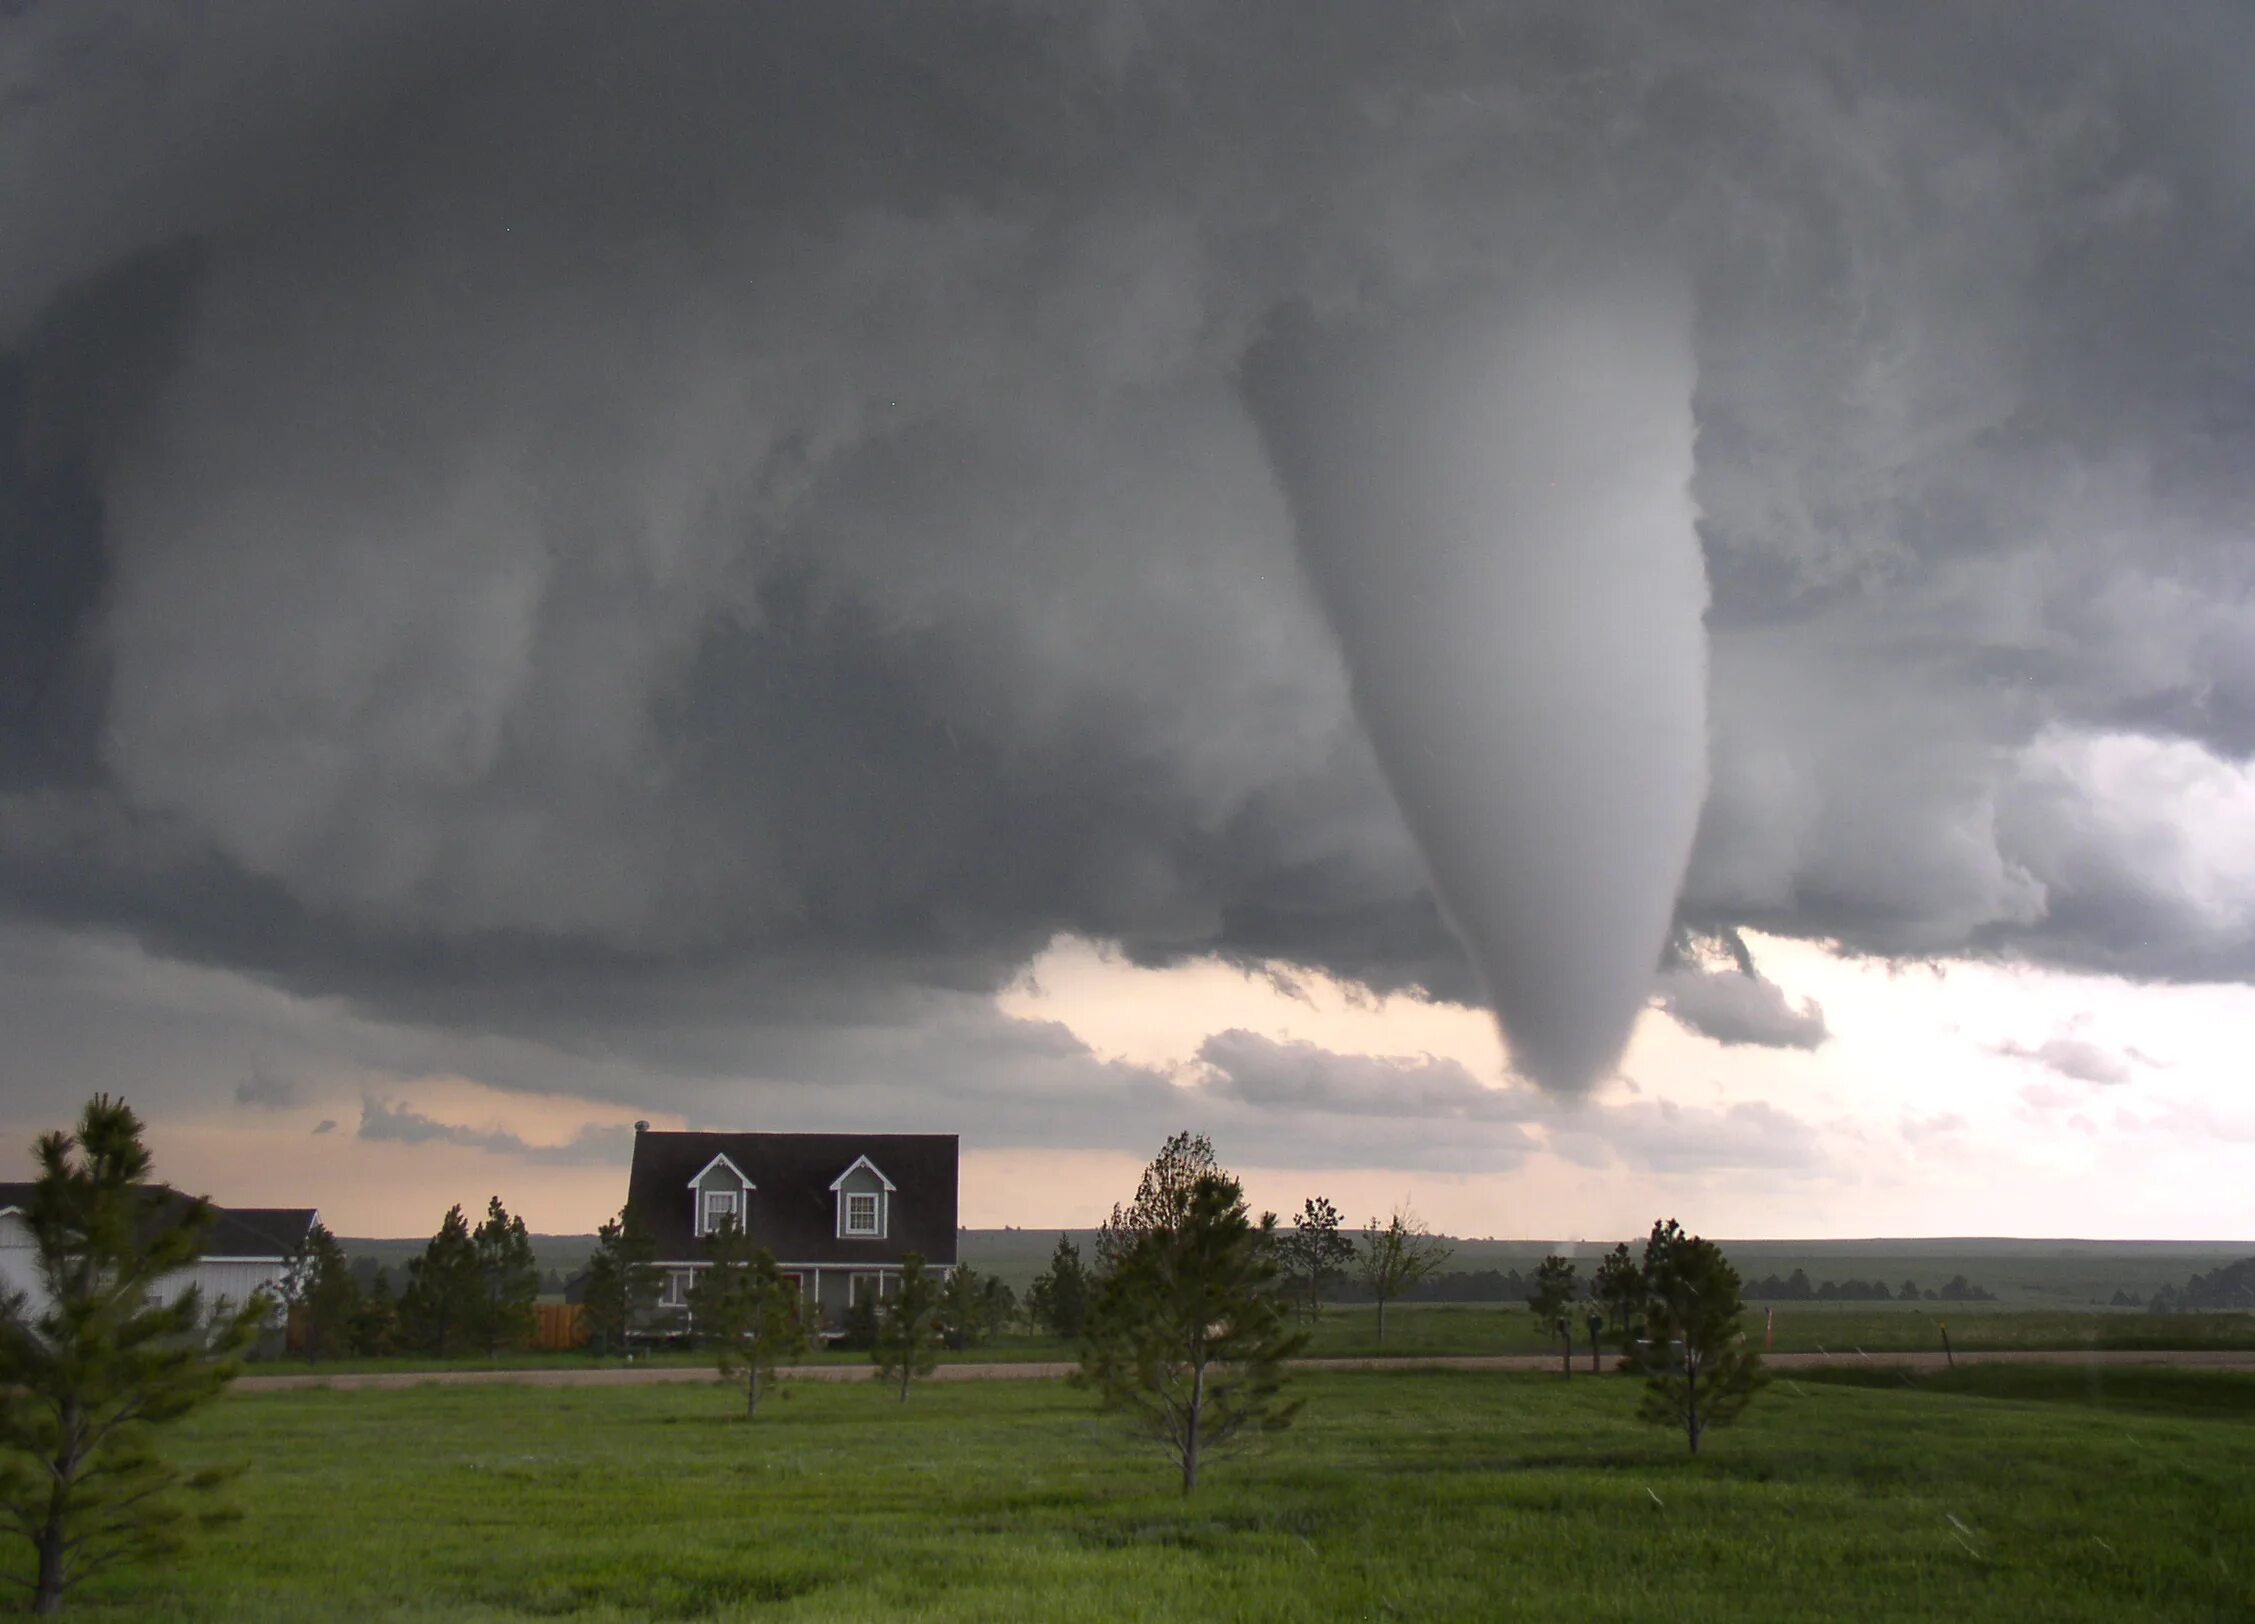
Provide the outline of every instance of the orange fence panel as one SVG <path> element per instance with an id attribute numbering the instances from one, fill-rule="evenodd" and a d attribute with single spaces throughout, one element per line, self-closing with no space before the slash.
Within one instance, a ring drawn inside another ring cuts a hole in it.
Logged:
<path id="1" fill-rule="evenodd" d="M 568 1351 L 582 1347 L 588 1339 L 583 1307 L 576 1304 L 535 1304 L 536 1322 L 532 1348 L 542 1351 Z"/>

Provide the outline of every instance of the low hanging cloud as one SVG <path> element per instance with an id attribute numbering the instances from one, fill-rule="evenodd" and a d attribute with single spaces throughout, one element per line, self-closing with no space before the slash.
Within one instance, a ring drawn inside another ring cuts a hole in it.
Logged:
<path id="1" fill-rule="evenodd" d="M 1196 1054 L 1204 1069 L 1203 1092 L 1269 1111 L 1513 1123 L 1527 1122 L 1539 1114 L 1541 1104 L 1524 1089 L 1487 1087 L 1459 1062 L 1445 1057 L 1342 1054 L 1303 1040 L 1278 1040 L 1240 1028 L 1209 1035 Z"/>
<path id="2" fill-rule="evenodd" d="M 285 1110 L 300 1103 L 303 1091 L 297 1083 L 262 1069 L 255 1070 L 236 1084 L 233 1096 L 237 1104 L 261 1110 Z"/>
<path id="3" fill-rule="evenodd" d="M 1740 1170 L 1809 1178 L 1827 1173 L 1832 1165 L 1815 1129 L 1787 1111 L 1762 1102 L 1739 1102 L 1720 1107 L 1693 1106 L 1665 1100 L 1636 1099 L 1623 1104 L 1594 1106 L 1561 1115 L 1550 1127 L 1547 1145 L 1564 1159 L 1587 1166 L 1621 1165 L 1658 1174 L 1691 1174 Z"/>
<path id="4" fill-rule="evenodd" d="M 1732 969 L 1716 970 L 1681 968 L 1663 972 L 1656 986 L 1660 1007 L 1679 1023 L 1726 1046 L 1745 1045 L 1814 1051 L 1831 1037 L 1820 1002 L 1807 996 L 1796 1004 L 1778 984 L 1761 975 Z"/>
<path id="5" fill-rule="evenodd" d="M 413 1145 L 439 1143 L 470 1148 L 535 1163 L 572 1164 L 623 1164 L 631 1147 L 631 1129 L 591 1123 L 581 1127 L 570 1140 L 560 1144 L 532 1144 L 504 1128 L 481 1129 L 436 1120 L 407 1105 L 365 1097 L 356 1137 L 364 1141 Z"/>
<path id="6" fill-rule="evenodd" d="M 1745 1045 L 1808 1050 L 1819 1048 L 1831 1037 L 1821 1005 L 1812 997 L 1793 1002 L 1782 988 L 1761 973 L 1742 932 L 1727 927 L 1707 932 L 1679 931 L 1671 940 L 1654 992 L 1660 1007 L 1681 1024 L 1726 1046 Z"/>
<path id="7" fill-rule="evenodd" d="M 2006 1057 L 2028 1061 L 2072 1081 L 2105 1086 L 2125 1084 L 2137 1076 L 2137 1062 L 2151 1063 L 2134 1049 L 2117 1049 L 2076 1035 L 2058 1034 L 2032 1047 L 2008 1040 L 1993 1046 L 1993 1052 Z"/>
<path id="8" fill-rule="evenodd" d="M 1229 1101 L 1305 1125 L 1328 1119 L 1363 1137 L 1367 1164 L 1505 1170 L 1539 1148 L 1588 1167 L 1625 1166 L 1664 1175 L 1746 1169 L 1801 1174 L 1820 1173 L 1829 1163 L 1815 1129 L 1785 1111 L 1756 1101 L 1709 1108 L 1637 1097 L 1623 1102 L 1557 1099 L 1525 1085 L 1486 1086 L 1455 1060 L 1430 1056 L 1385 1056 L 1339 1053 L 1302 1040 L 1280 1040 L 1234 1029 L 1209 1036 L 1199 1050 L 1202 1098 Z"/>

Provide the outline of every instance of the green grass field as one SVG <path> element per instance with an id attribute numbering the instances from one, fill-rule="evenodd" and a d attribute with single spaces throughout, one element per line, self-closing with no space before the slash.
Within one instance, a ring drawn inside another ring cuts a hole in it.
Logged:
<path id="1" fill-rule="evenodd" d="M 1906 1278 L 1935 1289 L 1957 1273 L 1996 1293 L 2004 1307 L 2082 1308 L 2105 1303 L 2120 1289 L 2145 1297 L 2163 1285 L 2180 1286 L 2191 1276 L 2255 1254 L 2255 1242 L 2106 1241 L 1999 1238 L 1883 1238 L 1834 1240 L 1725 1239 L 1720 1243 L 1747 1280 L 1803 1269 L 1812 1280 L 1863 1278 L 1897 1286 Z M 965 1230 L 959 1240 L 962 1259 L 1021 1290 L 1047 1266 L 1059 1232 L 1044 1230 Z M 1578 1241 L 1450 1239 L 1449 1271 L 1510 1270 L 1528 1273 L 1553 1249 L 1577 1261 L 1585 1278 L 1614 1239 Z M 1094 1231 L 1071 1231 L 1085 1258 L 1092 1255 Z M 1623 1236 L 1634 1249 L 1641 1249 L 1642 1236 Z"/>
<path id="2" fill-rule="evenodd" d="M 1777 1308 L 1772 1346 L 1776 1352 L 1854 1352 L 1941 1351 L 1943 1323 L 1956 1350 L 2074 1350 L 2255 1349 L 2255 1313 L 2166 1315 L 2010 1309 L 1996 1305 L 1913 1305 L 1796 1304 Z M 1310 1353 L 1340 1356 L 1551 1352 L 1524 1309 L 1497 1305 L 1418 1305 L 1389 1307 L 1385 1343 L 1377 1341 L 1375 1310 L 1357 1306 L 1328 1308 L 1316 1326 Z M 1764 1337 L 1764 1311 L 1758 1306 L 1748 1309 L 1744 1323 L 1757 1343 Z"/>
<path id="3" fill-rule="evenodd" d="M 930 1385 L 902 1406 L 873 1385 L 802 1385 L 756 1424 L 737 1420 L 734 1392 L 705 1386 L 555 1391 L 503 1388 L 234 1395 L 184 1425 L 185 1455 L 249 1463 L 234 1493 L 247 1515 L 170 1568 L 112 1574 L 73 1603 L 79 1617 L 195 1621 L 434 1619 L 992 1620 L 1695 1619 L 2214 1620 L 2255 1617 L 2255 1502 L 2244 1492 L 2255 1435 L 2255 1376 L 2125 1371 L 2092 1391 L 2078 1372 L 1991 1370 L 1915 1384 L 1781 1381 L 1695 1462 L 1671 1433 L 1636 1424 L 1627 1380 L 1393 1372 L 1308 1378 L 1301 1426 L 1215 1466 L 1196 1497 L 1174 1493 L 1166 1466 L 1097 1413 L 1090 1398 L 1059 1383 Z"/>

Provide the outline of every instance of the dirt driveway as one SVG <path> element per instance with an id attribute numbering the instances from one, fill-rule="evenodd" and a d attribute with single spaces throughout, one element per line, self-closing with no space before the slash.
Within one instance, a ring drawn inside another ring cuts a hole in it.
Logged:
<path id="1" fill-rule="evenodd" d="M 717 1382 L 709 1367 L 645 1366 L 243 1376 L 233 1384 L 234 1390 L 251 1393 L 322 1388 L 344 1391 L 401 1389 L 421 1386 L 502 1385 L 588 1387 Z M 1958 1352 L 1957 1364 L 2008 1363 L 2095 1367 L 2170 1366 L 2188 1368 L 2255 1370 L 2255 1350 L 2035 1351 Z M 1294 1368 L 1312 1371 L 1544 1371 L 1558 1368 L 1554 1355 L 1304 1359 Z M 1942 1369 L 1948 1360 L 1937 1351 L 1883 1353 L 1778 1353 L 1765 1356 L 1766 1365 L 1780 1371 L 1865 1363 L 1907 1369 Z M 1073 1372 L 1074 1365 L 1057 1362 L 940 1364 L 932 1379 L 954 1381 L 1059 1379 Z M 871 1367 L 855 1363 L 789 1366 L 780 1373 L 793 1380 L 840 1381 L 871 1380 Z M 1586 1356 L 1577 1360 L 1577 1374 L 1588 1374 Z"/>

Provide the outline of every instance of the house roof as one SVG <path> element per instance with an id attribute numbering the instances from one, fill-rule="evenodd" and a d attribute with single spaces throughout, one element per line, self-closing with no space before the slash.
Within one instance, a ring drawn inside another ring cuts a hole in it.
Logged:
<path id="1" fill-rule="evenodd" d="M 213 1206 L 214 1219 L 202 1253 L 211 1258 L 283 1259 L 301 1250 L 317 1216 L 317 1209 L 251 1208 L 228 1208 Z M 0 1182 L 0 1210 L 28 1208 L 35 1186 L 29 1182 Z M 155 1194 L 169 1211 L 185 1205 L 190 1198 L 167 1187 L 158 1187 Z"/>
<path id="2" fill-rule="evenodd" d="M 645 1131 L 637 1133 L 627 1201 L 651 1233 L 661 1262 L 701 1258 L 704 1244 L 693 1234 L 693 1203 L 686 1187 L 699 1172 L 723 1155 L 754 1187 L 746 1201 L 745 1224 L 754 1242 L 769 1249 L 779 1262 L 848 1266 L 857 1262 L 893 1262 L 912 1250 L 936 1266 L 956 1263 L 959 1141 L 956 1135 L 678 1132 Z M 882 1240 L 839 1238 L 832 1182 L 864 1156 L 893 1182 L 889 1234 Z"/>

